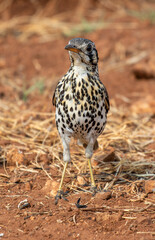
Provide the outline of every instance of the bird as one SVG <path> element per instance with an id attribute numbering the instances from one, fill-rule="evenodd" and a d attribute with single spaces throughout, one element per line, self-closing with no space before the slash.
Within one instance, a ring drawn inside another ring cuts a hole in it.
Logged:
<path id="1" fill-rule="evenodd" d="M 65 50 L 68 50 L 71 64 L 69 69 L 65 75 L 58 82 L 54 92 L 52 102 L 56 109 L 55 112 L 55 116 L 56 126 L 62 141 L 64 166 L 60 183 L 59 188 L 55 197 L 55 204 L 58 204 L 59 199 L 63 199 L 67 200 L 63 191 L 62 188 L 66 170 L 68 164 L 71 160 L 70 153 L 70 142 L 71 138 L 77 139 L 77 142 L 85 147 L 85 155 L 88 162 L 91 180 L 91 189 L 94 194 L 97 192 L 97 189 L 94 178 L 91 164 L 91 160 L 93 153 L 98 147 L 98 143 L 97 138 L 104 130 L 107 120 L 107 115 L 110 108 L 109 97 L 106 88 L 100 80 L 98 69 L 98 63 L 99 57 L 94 42 L 88 39 L 82 38 L 74 38 L 65 46 Z"/>

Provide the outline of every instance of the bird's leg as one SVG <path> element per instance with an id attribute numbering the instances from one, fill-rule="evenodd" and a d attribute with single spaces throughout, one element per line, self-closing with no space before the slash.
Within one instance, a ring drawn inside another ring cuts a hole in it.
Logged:
<path id="1" fill-rule="evenodd" d="M 70 157 L 69 142 L 69 138 L 67 142 L 65 139 L 62 139 L 64 149 L 63 147 L 63 159 L 65 162 L 64 168 L 63 170 L 61 179 L 58 191 L 57 190 L 57 195 L 55 197 L 55 204 L 57 204 L 59 199 L 63 199 L 67 201 L 68 201 L 66 197 L 65 198 L 66 193 L 63 192 L 62 188 L 63 182 L 65 175 L 66 170 L 69 160 L 70 162 Z"/>
<path id="2" fill-rule="evenodd" d="M 89 157 L 88 162 L 90 172 L 91 182 L 91 186 L 92 188 L 96 188 L 96 186 L 93 173 L 91 164 L 91 160 Z"/>
<path id="3" fill-rule="evenodd" d="M 95 182 L 93 173 L 91 163 L 91 158 L 93 154 L 93 150 L 95 141 L 93 141 L 92 138 L 86 148 L 85 154 L 87 159 L 88 159 L 88 163 L 90 172 L 91 182 L 91 188 L 93 192 L 93 195 L 95 195 L 97 191 L 97 188 Z"/>
<path id="4" fill-rule="evenodd" d="M 68 163 L 69 162 L 65 162 L 64 169 L 63 170 L 61 179 L 58 191 L 57 190 L 57 195 L 55 197 L 55 204 L 57 204 L 59 199 L 61 199 L 61 198 L 67 201 L 69 201 L 65 198 L 65 194 L 62 190 L 62 187 L 65 174 Z"/>

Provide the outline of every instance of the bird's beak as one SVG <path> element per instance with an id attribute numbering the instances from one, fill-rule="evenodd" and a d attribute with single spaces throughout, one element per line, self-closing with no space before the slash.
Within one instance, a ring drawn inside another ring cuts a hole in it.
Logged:
<path id="1" fill-rule="evenodd" d="M 65 49 L 69 51 L 76 52 L 74 53 L 79 53 L 81 50 L 74 46 L 70 44 L 69 44 L 65 46 Z"/>

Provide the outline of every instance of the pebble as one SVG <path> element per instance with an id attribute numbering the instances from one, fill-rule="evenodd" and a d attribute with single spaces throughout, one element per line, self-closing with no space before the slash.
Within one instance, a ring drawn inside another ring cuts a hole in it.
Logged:
<path id="1" fill-rule="evenodd" d="M 146 194 L 154 192 L 155 194 L 155 180 L 147 180 L 149 181 L 145 181 L 145 190 Z"/>
<path id="2" fill-rule="evenodd" d="M 44 187 L 42 189 L 46 194 L 52 196 L 56 196 L 59 186 L 59 182 L 52 180 L 54 181 L 50 180 L 47 180 Z"/>

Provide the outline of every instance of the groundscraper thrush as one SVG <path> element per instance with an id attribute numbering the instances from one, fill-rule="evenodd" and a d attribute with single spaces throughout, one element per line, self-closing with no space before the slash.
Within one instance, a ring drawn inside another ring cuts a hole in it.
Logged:
<path id="1" fill-rule="evenodd" d="M 70 141 L 72 137 L 76 138 L 80 144 L 82 144 L 85 148 L 85 155 L 88 160 L 89 170 L 90 168 L 91 185 L 92 191 L 96 193 L 96 187 L 92 170 L 91 163 L 91 158 L 93 154 L 93 150 L 97 148 L 98 144 L 97 139 L 104 129 L 106 123 L 107 115 L 109 108 L 109 99 L 107 91 L 105 87 L 102 83 L 99 78 L 98 67 L 98 54 L 94 43 L 90 40 L 82 38 L 74 38 L 66 45 L 65 49 L 69 51 L 71 65 L 68 71 L 58 83 L 55 90 L 53 97 L 53 104 L 56 108 L 56 125 L 62 141 L 63 147 L 63 159 L 65 163 L 60 184 L 59 189 L 55 198 L 55 202 L 57 205 L 58 199 L 65 198 L 62 189 L 63 181 L 68 162 L 70 162 Z"/>

